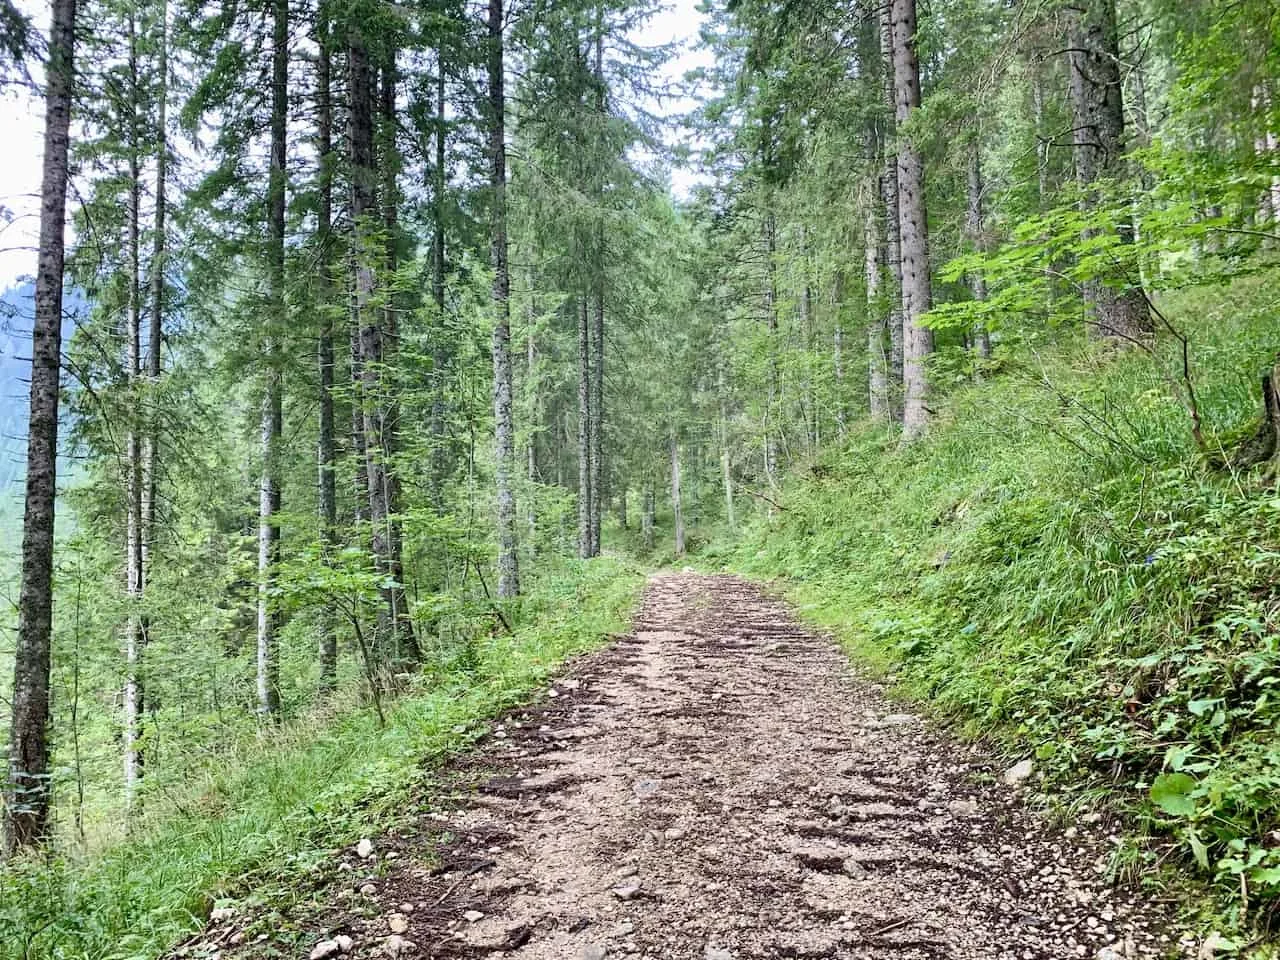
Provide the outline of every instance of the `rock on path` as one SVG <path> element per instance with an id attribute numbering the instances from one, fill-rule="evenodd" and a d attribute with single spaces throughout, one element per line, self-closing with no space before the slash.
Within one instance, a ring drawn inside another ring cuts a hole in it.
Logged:
<path id="1" fill-rule="evenodd" d="M 421 867 L 384 883 L 378 919 L 357 923 L 355 955 L 519 958 L 523 960 L 748 960 L 770 958 L 954 958 L 958 960 L 1114 959 L 1167 956 L 1180 950 L 1178 935 L 1158 909 L 1105 882 L 1106 841 L 1080 829 L 1059 833 L 1026 814 L 1000 769 L 891 702 L 876 684 L 857 678 L 833 643 L 798 625 L 783 605 L 736 577 L 680 574 L 652 578 L 632 636 L 583 661 L 542 705 L 506 717 L 470 772 L 475 792 L 463 793 L 437 826 L 453 838 L 434 872 Z M 388 946 L 388 917 L 394 913 L 396 941 Z M 396 905 L 419 900 L 414 914 Z"/>

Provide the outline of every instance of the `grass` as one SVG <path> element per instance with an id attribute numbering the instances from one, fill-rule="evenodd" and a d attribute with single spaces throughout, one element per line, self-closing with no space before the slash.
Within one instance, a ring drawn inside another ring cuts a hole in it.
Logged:
<path id="1" fill-rule="evenodd" d="M 436 663 L 408 693 L 389 705 L 387 724 L 380 727 L 372 710 L 356 705 L 261 732 L 202 762 L 199 772 L 163 805 L 166 813 L 140 825 L 132 838 L 88 857 L 54 850 L 43 860 L 18 863 L 0 873 L 0 959 L 46 957 L 52 960 L 122 960 L 158 956 L 202 925 L 215 901 L 245 888 L 250 876 L 298 871 L 361 835 L 375 834 L 402 817 L 429 768 L 472 743 L 496 713 L 523 700 L 565 659 L 592 649 L 627 622 L 644 577 L 633 564 L 606 558 L 586 564 L 570 563 L 543 579 L 522 603 L 516 635 L 497 634 L 455 651 L 450 661 Z"/>
<path id="2" fill-rule="evenodd" d="M 978 385 L 955 384 L 925 439 L 904 449 L 885 432 L 864 428 L 792 477 L 773 521 L 759 517 L 740 539 L 713 544 L 701 558 L 755 576 L 781 576 L 804 616 L 835 631 L 851 652 L 972 733 L 991 737 L 1012 758 L 1032 757 L 1047 801 L 1064 812 L 1105 801 L 1123 814 L 1132 840 L 1116 855 L 1116 868 L 1145 877 L 1195 876 L 1212 885 L 1216 897 L 1205 921 L 1228 926 L 1241 943 L 1272 926 L 1280 899 L 1280 499 L 1259 477 L 1211 468 L 1194 451 L 1187 416 L 1168 377 L 1149 358 L 1067 338 L 1009 346 L 1000 369 Z M 1227 442 L 1255 425 L 1261 405 L 1256 380 L 1280 349 L 1280 280 L 1270 273 L 1169 299 L 1164 310 L 1191 333 L 1194 378 L 1211 439 Z"/>

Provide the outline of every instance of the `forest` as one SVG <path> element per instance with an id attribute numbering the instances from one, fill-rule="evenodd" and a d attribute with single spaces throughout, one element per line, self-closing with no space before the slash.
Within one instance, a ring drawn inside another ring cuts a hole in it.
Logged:
<path id="1" fill-rule="evenodd" d="M 655 0 L 50 0 L 0 0 L 0 118 L 18 90 L 40 105 L 42 140 L 30 263 L 0 308 L 0 536 L 0 695 L 8 736 L 0 875 L 0 959 L 222 956 L 174 949 L 234 912 L 267 918 L 234 934 L 263 956 L 323 956 L 313 930 L 278 921 L 325 857 L 432 807 L 438 767 L 492 740 L 563 668 L 666 617 L 671 583 L 741 603 L 718 574 L 762 582 L 886 690 L 991 762 L 1053 829 L 1097 829 L 1107 879 L 1176 914 L 1161 948 L 1088 941 L 1008 957 L 1276 956 L 1280 903 L 1280 9 L 1270 0 L 703 0 L 667 8 Z M 885 954 L 691 946 L 687 957 L 996 956 L 924 950 L 905 940 Z M 868 944 L 894 943 L 906 922 L 886 913 Z M 400 930 L 377 955 L 410 955 Z M 0 234 L 23 218 L 0 204 Z"/>

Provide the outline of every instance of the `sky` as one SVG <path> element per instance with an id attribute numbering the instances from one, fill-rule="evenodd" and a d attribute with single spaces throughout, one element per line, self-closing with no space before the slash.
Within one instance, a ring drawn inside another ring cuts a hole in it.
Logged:
<path id="1" fill-rule="evenodd" d="M 0 134 L 3 138 L 3 149 L 0 153 L 0 292 L 12 286 L 21 277 L 34 275 L 39 203 L 40 169 L 42 157 L 43 104 L 24 89 L 13 86 L 0 89 Z M 696 9 L 698 0 L 671 0 L 634 38 L 640 45 L 651 46 L 673 43 L 681 44 L 681 51 L 664 66 L 665 79 L 675 82 L 696 67 L 710 65 L 710 51 L 695 48 L 702 17 Z M 18 0 L 17 6 L 30 16 L 38 29 L 46 31 L 50 15 L 49 4 L 32 0 Z M 673 190 L 684 195 L 698 179 L 695 171 L 677 170 L 672 174 Z M 695 104 L 691 99 L 681 98 L 648 108 L 672 114 L 687 112 Z M 32 65 L 33 72 L 38 76 L 38 65 Z"/>

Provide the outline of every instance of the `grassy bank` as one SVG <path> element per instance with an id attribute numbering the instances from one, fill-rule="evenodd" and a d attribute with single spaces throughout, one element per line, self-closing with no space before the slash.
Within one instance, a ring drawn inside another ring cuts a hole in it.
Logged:
<path id="1" fill-rule="evenodd" d="M 44 957 L 71 960 L 155 957 L 201 925 L 217 896 L 238 891 L 250 874 L 292 873 L 363 834 L 373 834 L 413 811 L 406 806 L 429 767 L 471 743 L 495 713 L 523 700 L 565 659 L 597 646 L 626 623 L 644 578 L 637 566 L 603 558 L 588 564 L 572 563 L 542 578 L 521 604 L 515 636 L 498 633 L 457 649 L 447 661 L 435 663 L 408 693 L 387 706 L 387 724 L 381 727 L 373 710 L 354 702 L 331 705 L 327 715 L 301 719 L 232 745 L 202 763 L 200 775 L 189 780 L 132 839 L 85 859 L 66 851 L 0 872 L 0 958 Z"/>
<path id="2" fill-rule="evenodd" d="M 899 678 L 905 691 L 1004 746 L 1010 757 L 1033 757 L 1045 793 L 1065 810 L 1104 803 L 1124 811 L 1133 839 L 1117 851 L 1116 866 L 1148 877 L 1157 862 L 1208 879 L 1220 897 L 1218 919 L 1243 928 L 1270 926 L 1280 894 L 1280 497 L 1256 475 L 1209 467 L 1195 452 L 1186 411 L 1159 366 L 1137 353 L 1121 355 L 1081 342 L 1017 346 L 985 382 L 952 390 L 927 438 L 906 449 L 878 430 L 856 433 L 796 476 L 778 496 L 782 510 L 702 557 L 759 576 L 782 576 L 806 616 L 831 628 L 858 654 Z M 1167 303 L 1169 316 L 1191 332 L 1193 380 L 1211 443 L 1227 447 L 1256 424 L 1261 404 L 1256 378 L 1280 349 L 1280 282 L 1256 278 Z M 1162 360 L 1176 380 L 1180 356 L 1173 350 Z"/>

